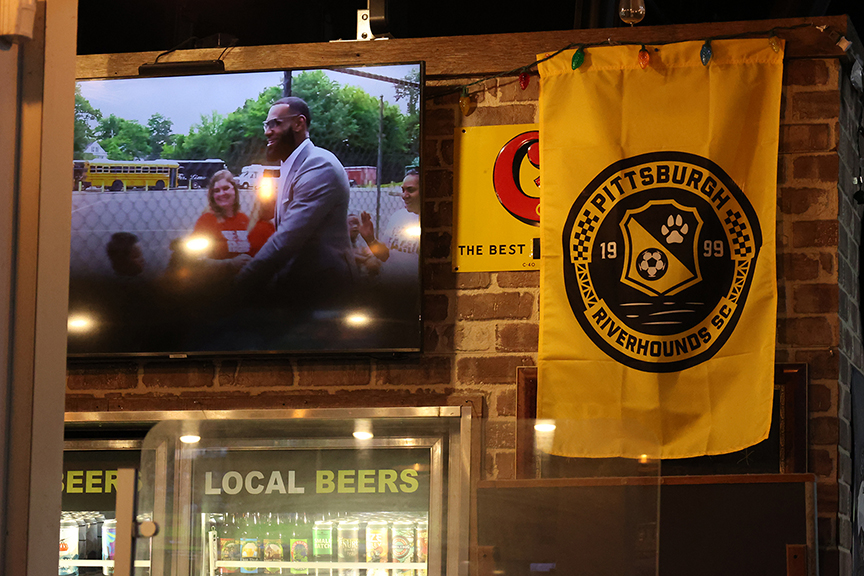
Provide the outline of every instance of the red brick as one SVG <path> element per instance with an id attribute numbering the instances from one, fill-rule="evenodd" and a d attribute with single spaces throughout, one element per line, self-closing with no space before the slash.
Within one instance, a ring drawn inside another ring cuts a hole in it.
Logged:
<path id="1" fill-rule="evenodd" d="M 829 69 L 823 60 L 811 60 L 794 59 L 784 62 L 784 75 L 783 86 L 805 86 L 826 85 L 829 80 Z"/>
<path id="2" fill-rule="evenodd" d="M 452 236 L 449 232 L 431 232 L 424 234 L 423 250 L 425 258 L 448 258 L 450 254 Z"/>
<path id="3" fill-rule="evenodd" d="M 423 193 L 425 199 L 438 199 L 451 198 L 453 195 L 453 173 L 449 170 L 430 170 L 425 172 L 424 179 L 424 188 Z"/>
<path id="4" fill-rule="evenodd" d="M 792 177 L 798 179 L 817 180 L 828 183 L 837 183 L 839 176 L 839 157 L 835 154 L 827 155 L 814 155 L 800 156 L 793 159 L 792 166 Z"/>
<path id="5" fill-rule="evenodd" d="M 125 411 L 129 412 L 146 411 L 171 411 L 208 409 L 207 401 L 211 402 L 220 409 L 234 409 L 239 407 L 226 400 L 239 396 L 245 398 L 249 397 L 248 392 L 238 392 L 232 396 L 205 394 L 196 390 L 193 396 L 185 396 L 177 394 L 163 392 L 134 395 L 116 393 L 106 394 L 106 399 L 108 403 L 108 411 Z"/>
<path id="6" fill-rule="evenodd" d="M 428 324 L 424 326 L 424 332 L 423 349 L 426 353 L 437 351 L 439 340 L 439 335 L 437 327 Z"/>
<path id="7" fill-rule="evenodd" d="M 129 362 L 130 363 L 116 363 L 102 364 L 95 366 L 81 366 L 71 365 L 67 370 L 66 386 L 71 390 L 108 390 L 131 389 L 137 387 L 138 379 L 138 364 Z"/>
<path id="8" fill-rule="evenodd" d="M 536 104 L 510 104 L 501 106 L 489 107 L 478 107 L 473 113 L 466 117 L 462 118 L 462 126 L 471 126 L 507 125 L 516 124 L 535 124 L 537 108 Z"/>
<path id="9" fill-rule="evenodd" d="M 835 417 L 818 417 L 809 419 L 809 441 L 811 445 L 837 445 L 839 438 L 839 434 L 838 419 Z"/>
<path id="10" fill-rule="evenodd" d="M 811 207 L 828 206 L 830 201 L 829 194 L 827 190 L 812 188 L 780 188 L 780 209 L 782 213 L 799 215 L 807 212 Z"/>
<path id="11" fill-rule="evenodd" d="M 496 473 L 496 479 L 501 480 L 506 480 L 515 479 L 515 452 L 499 452 L 494 455 Z"/>
<path id="12" fill-rule="evenodd" d="M 803 362 L 808 364 L 808 375 L 811 380 L 833 379 L 837 379 L 839 375 L 839 366 L 838 355 L 829 350 L 797 350 L 795 353 L 796 362 Z M 813 409 L 813 400 L 811 396 L 811 409 Z M 811 393 L 814 386 L 811 383 Z M 824 410 L 828 408 L 820 408 L 817 410 Z M 829 403 L 830 401 L 830 392 L 829 394 Z"/>
<path id="13" fill-rule="evenodd" d="M 539 287 L 540 279 L 539 271 L 512 271 L 508 272 L 497 272 L 497 283 L 502 288 Z"/>
<path id="14" fill-rule="evenodd" d="M 497 393 L 495 406 L 497 415 L 500 416 L 515 416 L 516 414 L 517 401 L 515 388 L 502 390 Z"/>
<path id="15" fill-rule="evenodd" d="M 359 406 L 368 407 L 400 407 L 437 406 L 450 405 L 450 399 L 454 394 L 453 388 L 411 390 L 407 389 L 373 389 L 363 388 L 340 391 L 316 399 L 319 403 L 316 407 L 332 407 L 355 408 Z"/>
<path id="16" fill-rule="evenodd" d="M 790 115 L 792 119 L 797 120 L 820 119 L 832 119 L 839 116 L 840 106 L 840 99 L 838 91 L 829 91 L 796 92 L 791 99 Z"/>
<path id="17" fill-rule="evenodd" d="M 439 294 L 425 294 L 424 299 L 423 317 L 425 321 L 440 322 L 447 319 L 449 312 L 449 300 L 447 295 Z"/>
<path id="18" fill-rule="evenodd" d="M 427 96 L 433 98 L 427 101 L 439 106 L 457 106 L 460 95 L 460 91 L 451 86 L 427 86 Z"/>
<path id="19" fill-rule="evenodd" d="M 482 457 L 484 473 L 483 474 L 483 479 L 490 480 L 495 478 L 495 464 L 494 455 L 484 452 Z"/>
<path id="20" fill-rule="evenodd" d="M 531 357 L 523 356 L 497 356 L 495 357 L 462 357 L 457 360 L 457 379 L 460 383 L 479 384 L 491 384 L 506 383 L 515 384 L 517 366 L 530 366 L 536 364 Z"/>
<path id="21" fill-rule="evenodd" d="M 296 364 L 299 377 L 298 382 L 300 386 L 359 386 L 369 384 L 371 379 L 371 364 L 367 361 L 357 361 L 331 360 L 327 361 L 309 360 L 301 360 Z"/>
<path id="22" fill-rule="evenodd" d="M 453 205 L 451 201 L 443 201 L 439 202 L 425 202 L 423 212 L 423 227 L 428 229 L 435 228 L 451 228 L 453 223 Z"/>
<path id="23" fill-rule="evenodd" d="M 439 140 L 428 138 L 427 137 L 423 143 L 424 162 L 426 169 L 440 167 L 441 165 L 438 149 Z"/>
<path id="24" fill-rule="evenodd" d="M 380 361 L 377 365 L 377 381 L 378 385 L 409 386 L 447 384 L 451 383 L 452 362 L 450 356 L 431 356 L 425 355 L 417 359 L 398 361 Z"/>
<path id="25" fill-rule="evenodd" d="M 817 508 L 820 513 L 836 513 L 838 509 L 838 483 L 818 482 L 816 486 L 817 490 Z"/>
<path id="26" fill-rule="evenodd" d="M 810 450 L 810 472 L 822 477 L 831 477 L 834 471 L 834 464 L 830 451 L 819 449 Z"/>
<path id="27" fill-rule="evenodd" d="M 795 248 L 810 247 L 834 247 L 838 245 L 839 225 L 836 220 L 817 220 L 815 221 L 800 221 L 792 223 L 792 243 Z"/>
<path id="28" fill-rule="evenodd" d="M 803 317 L 801 318 L 791 318 L 779 319 L 777 335 L 779 343 L 807 346 L 827 346 L 836 345 L 836 337 L 833 328 L 825 317 Z"/>
<path id="29" fill-rule="evenodd" d="M 838 550 L 832 545 L 819 549 L 818 558 L 819 565 L 817 574 L 824 576 L 847 576 L 852 574 L 851 570 L 842 573 L 840 566 L 845 563 L 841 556 L 845 554 Z M 829 529 L 833 535 L 833 524 Z M 816 529 L 822 529 L 821 523 Z"/>
<path id="30" fill-rule="evenodd" d="M 836 546 L 836 517 L 832 516 L 833 517 L 821 517 L 817 518 L 818 545 L 821 547 L 831 547 Z M 820 574 L 824 574 L 824 572 L 820 572 Z"/>
<path id="31" fill-rule="evenodd" d="M 496 350 L 502 352 L 536 352 L 538 348 L 539 329 L 539 325 L 535 323 L 509 323 L 511 324 L 500 325 L 496 327 Z"/>
<path id="32" fill-rule="evenodd" d="M 790 281 L 799 281 L 814 280 L 819 277 L 820 267 L 820 263 L 818 257 L 803 253 L 784 254 L 782 260 L 778 263 L 783 268 L 778 271 L 778 277 Z"/>
<path id="33" fill-rule="evenodd" d="M 523 90 L 520 85 L 518 77 L 507 77 L 498 79 L 499 99 L 500 102 L 516 102 L 537 101 L 539 98 L 539 78 L 534 74 L 529 77 L 529 85 Z"/>
<path id="34" fill-rule="evenodd" d="M 838 309 L 838 298 L 839 294 L 837 285 L 827 284 L 801 284 L 795 286 L 793 290 L 793 309 L 796 313 L 803 314 L 828 313 L 836 313 Z"/>
<path id="35" fill-rule="evenodd" d="M 65 397 L 65 412 L 103 412 L 108 411 L 108 400 L 104 398 L 95 398 L 89 395 L 79 395 L 67 393 Z"/>
<path id="36" fill-rule="evenodd" d="M 486 420 L 484 441 L 484 446 L 488 449 L 515 449 L 516 428 L 514 420 L 504 420 L 498 421 Z"/>
<path id="37" fill-rule="evenodd" d="M 785 156 L 778 156 L 777 179 L 778 179 L 777 183 L 781 186 L 787 183 L 788 178 L 787 171 L 787 162 Z"/>
<path id="38" fill-rule="evenodd" d="M 454 139 L 446 139 L 441 141 L 440 150 L 441 157 L 442 163 L 446 166 L 452 166 L 454 162 Z"/>
<path id="39" fill-rule="evenodd" d="M 788 153 L 826 151 L 833 149 L 830 127 L 829 124 L 805 124 L 781 125 L 780 130 L 780 134 L 779 153 Z"/>
<path id="40" fill-rule="evenodd" d="M 532 315 L 534 303 L 534 296 L 528 293 L 506 292 L 502 293 L 488 293 L 473 295 L 462 295 L 457 302 L 457 319 L 462 320 L 480 320 L 518 318 L 528 318 Z"/>
<path id="41" fill-rule="evenodd" d="M 290 361 L 282 359 L 278 360 L 267 360 L 250 359 L 235 361 L 223 361 L 220 365 L 217 379 L 220 386 L 235 386 L 243 388 L 285 386 L 293 386 L 293 371 Z"/>
<path id="42" fill-rule="evenodd" d="M 819 258 L 821 267 L 824 272 L 831 274 L 834 270 L 834 255 L 830 253 L 820 253 Z"/>
<path id="43" fill-rule="evenodd" d="M 209 362 L 167 362 L 158 361 L 144 363 L 143 383 L 147 387 L 175 388 L 186 387 L 212 387 L 215 374 L 215 365 Z"/>
<path id="44" fill-rule="evenodd" d="M 426 136 L 433 136 L 452 137 L 455 129 L 455 110 L 452 108 L 443 108 L 441 109 L 427 109 L 425 116 L 425 124 L 424 128 Z"/>
<path id="45" fill-rule="evenodd" d="M 429 263 L 424 266 L 424 288 L 432 290 L 475 289 L 488 288 L 491 283 L 491 274 L 487 272 L 453 272 L 450 263 Z"/>

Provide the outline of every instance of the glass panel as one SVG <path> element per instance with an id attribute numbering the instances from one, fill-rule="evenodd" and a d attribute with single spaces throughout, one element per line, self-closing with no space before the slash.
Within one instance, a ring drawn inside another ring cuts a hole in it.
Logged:
<path id="1" fill-rule="evenodd" d="M 646 450 L 636 458 L 573 458 L 554 454 L 562 443 L 560 435 L 587 428 L 564 422 L 523 418 L 516 421 L 515 464 L 511 466 L 504 450 L 487 455 L 496 465 L 485 465 L 487 479 L 479 482 L 477 493 L 478 527 L 478 559 L 489 558 L 492 565 L 480 569 L 484 573 L 513 575 L 570 574 L 652 576 L 657 575 L 660 489 L 660 461 L 648 456 L 659 452 L 657 442 L 649 432 L 630 426 L 618 425 L 616 437 L 638 439 Z M 485 421 L 487 438 L 494 433 L 490 427 L 501 426 L 494 420 Z"/>
<path id="2" fill-rule="evenodd" d="M 81 450 L 65 450 L 62 483 L 62 507 L 59 550 L 59 576 L 92 576 L 113 574 L 114 540 L 116 533 L 115 509 L 116 475 L 118 467 L 137 467 L 140 454 L 137 450 Z M 145 565 L 150 556 L 142 552 L 142 560 Z"/>
<path id="3" fill-rule="evenodd" d="M 159 422 L 147 435 L 142 450 L 139 514 L 153 518 L 160 530 L 152 540 L 152 574 L 211 576 L 251 574 L 287 574 L 314 576 L 422 576 L 443 574 L 446 563 L 456 562 L 463 547 L 455 543 L 447 553 L 448 525 L 468 514 L 461 507 L 461 479 L 457 477 L 464 455 L 458 445 L 463 421 L 459 409 L 450 409 L 456 417 L 381 417 L 387 410 L 367 411 L 368 417 L 326 418 L 326 410 L 314 411 L 317 415 L 278 420 L 188 420 Z M 149 550 L 140 551 L 145 540 L 139 539 L 138 561 L 143 561 Z M 467 516 L 464 531 L 454 530 L 456 539 L 467 538 Z M 350 415 L 362 415 L 363 411 L 351 410 Z"/>

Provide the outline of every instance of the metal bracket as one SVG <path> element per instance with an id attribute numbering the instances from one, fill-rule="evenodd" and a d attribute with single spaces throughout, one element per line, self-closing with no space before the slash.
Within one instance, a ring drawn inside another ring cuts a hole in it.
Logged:
<path id="1" fill-rule="evenodd" d="M 361 10 L 357 10 L 357 36 L 356 40 L 371 40 L 375 38 L 371 31 L 370 20 L 370 9 L 363 9 Z"/>

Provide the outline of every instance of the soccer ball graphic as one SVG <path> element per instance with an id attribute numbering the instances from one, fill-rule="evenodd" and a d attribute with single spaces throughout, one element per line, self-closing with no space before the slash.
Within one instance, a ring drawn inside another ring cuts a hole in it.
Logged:
<path id="1" fill-rule="evenodd" d="M 651 248 L 642 251 L 637 258 L 637 269 L 640 276 L 645 280 L 656 280 L 662 277 L 665 273 L 668 267 L 668 261 L 666 256 L 662 251 Z"/>

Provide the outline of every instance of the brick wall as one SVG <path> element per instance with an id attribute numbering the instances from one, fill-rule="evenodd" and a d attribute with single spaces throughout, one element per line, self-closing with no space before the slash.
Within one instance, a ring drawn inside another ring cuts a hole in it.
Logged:
<path id="1" fill-rule="evenodd" d="M 473 113 L 464 118 L 458 109 L 458 93 L 447 93 L 447 81 L 432 82 L 427 92 L 423 226 L 425 352 L 420 358 L 397 360 L 358 358 L 188 361 L 141 360 L 70 366 L 67 379 L 67 411 L 89 411 L 333 407 L 338 406 L 410 406 L 463 403 L 469 398 L 482 398 L 485 419 L 481 469 L 484 478 L 515 478 L 516 371 L 519 366 L 535 365 L 537 356 L 539 272 L 453 273 L 450 266 L 453 205 L 454 130 L 459 126 L 530 123 L 537 119 L 538 81 L 534 77 L 527 90 L 521 90 L 515 77 L 487 81 Z M 810 470 L 817 475 L 821 575 L 851 575 L 851 430 L 850 367 L 862 368 L 858 299 L 858 241 L 861 229 L 860 209 L 851 201 L 851 176 L 857 156 L 852 146 L 857 111 L 845 73 L 836 58 L 788 60 L 785 68 L 778 167 L 778 306 L 777 361 L 809 364 Z"/>
<path id="2" fill-rule="evenodd" d="M 858 276 L 858 244 L 861 233 L 861 213 L 854 201 L 851 175 L 857 156 L 853 149 L 856 98 L 849 86 L 848 73 L 836 59 L 790 60 L 785 68 L 778 181 L 778 338 L 777 361 L 807 362 L 809 368 L 810 470 L 818 476 L 818 528 L 821 574 L 852 574 L 852 553 L 851 368 L 862 368 Z"/>

